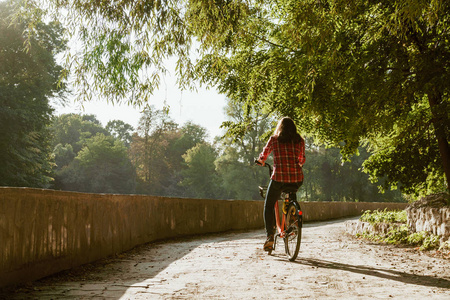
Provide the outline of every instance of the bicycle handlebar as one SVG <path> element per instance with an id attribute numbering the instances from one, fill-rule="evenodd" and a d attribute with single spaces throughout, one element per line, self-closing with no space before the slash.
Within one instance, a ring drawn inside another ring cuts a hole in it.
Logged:
<path id="1" fill-rule="evenodd" d="M 269 178 L 271 177 L 273 169 L 271 165 L 267 163 L 266 162 L 264 166 L 267 166 L 269 169 Z M 262 165 L 256 158 L 254 162 L 259 165 L 262 166 Z"/>

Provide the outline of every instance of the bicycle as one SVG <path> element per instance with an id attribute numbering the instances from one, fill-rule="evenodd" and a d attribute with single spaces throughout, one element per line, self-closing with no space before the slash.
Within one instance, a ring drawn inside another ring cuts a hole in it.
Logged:
<path id="1" fill-rule="evenodd" d="M 297 199 L 296 195 L 297 189 L 294 188 L 290 189 L 282 190 L 281 199 L 283 202 L 282 213 L 279 212 L 279 205 L 277 200 L 275 203 L 276 234 L 274 236 L 274 242 L 273 249 L 268 251 L 269 256 L 274 251 L 277 243 L 277 238 L 283 238 L 285 246 L 285 252 L 288 257 L 289 261 L 294 261 L 297 257 L 300 249 L 302 232 L 303 222 L 303 213 Z M 259 193 L 265 200 L 265 194 L 267 191 L 267 186 L 259 186 Z M 272 175 L 272 165 L 265 163 L 265 166 L 268 166 L 269 170 L 269 177 Z M 280 213 L 283 216 L 280 223 Z M 256 164 L 260 164 L 259 162 L 255 160 Z"/>

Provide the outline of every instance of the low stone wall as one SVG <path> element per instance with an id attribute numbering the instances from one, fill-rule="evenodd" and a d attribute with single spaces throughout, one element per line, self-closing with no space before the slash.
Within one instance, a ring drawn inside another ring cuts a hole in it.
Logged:
<path id="1" fill-rule="evenodd" d="M 450 208 L 448 204 L 450 201 L 450 195 L 444 193 L 428 195 L 427 196 L 407 206 L 405 210 L 407 215 L 407 225 L 410 233 L 423 231 L 431 233 L 434 235 L 440 236 L 440 241 L 441 247 L 445 242 L 450 241 Z M 371 224 L 370 223 L 357 220 L 358 221 L 346 221 L 346 231 L 352 235 L 361 234 L 366 232 L 380 234 L 387 234 L 389 230 L 402 224 L 381 223 Z"/>
<path id="2" fill-rule="evenodd" d="M 358 234 L 370 233 L 377 234 L 386 234 L 392 229 L 401 225 L 401 223 L 379 223 L 371 224 L 368 222 L 366 222 L 358 220 L 351 220 L 345 222 L 346 232 L 353 236 L 354 236 Z"/>
<path id="3" fill-rule="evenodd" d="M 436 235 L 440 236 L 440 243 L 450 240 L 450 208 L 407 208 L 408 222 L 408 227 L 411 231 L 416 232 L 425 231 L 430 232 Z"/>
<path id="4" fill-rule="evenodd" d="M 408 206 L 406 210 L 408 221 L 408 227 L 410 231 L 415 232 L 425 231 L 441 237 L 440 242 L 441 244 L 449 240 L 450 236 L 450 195 L 447 193 L 439 193 L 426 196 Z"/>
<path id="5" fill-rule="evenodd" d="M 63 270 L 68 269 L 125 251 L 144 243 L 181 236 L 236 230 L 263 228 L 263 201 L 189 199 L 134 195 L 91 194 L 26 188 L 0 188 L 0 287 L 35 280 Z M 306 221 L 317 221 L 358 215 L 368 209 L 404 209 L 407 204 L 393 203 L 301 202 Z"/>

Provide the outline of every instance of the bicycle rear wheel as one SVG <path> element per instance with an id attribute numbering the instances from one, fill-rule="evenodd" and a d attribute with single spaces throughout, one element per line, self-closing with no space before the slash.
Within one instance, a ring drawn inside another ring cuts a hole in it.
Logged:
<path id="1" fill-rule="evenodd" d="M 301 212 L 297 206 L 291 203 L 288 208 L 286 218 L 286 230 L 284 239 L 285 245 L 285 250 L 288 257 L 290 261 L 294 261 L 297 257 L 299 252 L 301 242 L 302 228 L 302 216 Z"/>

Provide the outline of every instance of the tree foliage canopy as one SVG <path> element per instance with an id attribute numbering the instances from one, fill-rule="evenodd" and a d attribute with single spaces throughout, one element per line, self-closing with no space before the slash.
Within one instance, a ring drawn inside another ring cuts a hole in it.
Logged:
<path id="1" fill-rule="evenodd" d="M 66 22 L 84 44 L 77 55 L 69 56 L 82 94 L 87 95 L 102 93 L 117 101 L 139 104 L 148 101 L 148 96 L 158 86 L 160 76 L 164 71 L 164 58 L 178 56 L 177 70 L 180 86 L 187 87 L 194 78 L 207 85 L 214 85 L 231 99 L 245 107 L 262 104 L 261 110 L 294 117 L 303 132 L 326 144 L 340 147 L 345 158 L 355 152 L 363 141 L 369 142 L 374 154 L 365 165 L 365 170 L 375 177 L 385 176 L 387 186 L 402 182 L 401 187 L 409 192 L 426 189 L 425 181 L 442 183 L 443 173 L 447 175 L 447 189 L 450 175 L 449 127 L 450 2 L 437 0 L 377 1 L 355 0 L 291 0 L 269 1 L 251 0 L 181 1 L 169 0 L 112 2 L 84 1 L 49 1 L 49 9 L 67 9 Z M 197 52 L 195 58 L 191 57 L 194 47 Z"/>
<path id="2" fill-rule="evenodd" d="M 99 132 L 98 134 L 90 138 L 86 139 L 83 148 L 79 151 L 77 155 L 67 166 L 62 168 L 58 173 L 58 184 L 57 188 L 68 190 L 96 193 L 131 193 L 135 191 L 135 171 L 127 155 L 127 149 L 121 140 L 115 139 L 111 136 L 106 136 Z"/>
<path id="3" fill-rule="evenodd" d="M 70 145 L 73 152 L 76 154 L 82 149 L 85 144 L 86 140 L 93 137 L 99 133 L 106 135 L 108 135 L 108 131 L 104 128 L 94 115 L 65 114 L 53 118 L 51 129 L 53 136 L 53 148 L 60 144 L 64 145 L 62 146 Z"/>
<path id="4" fill-rule="evenodd" d="M 107 126 L 110 130 L 104 128 L 98 119 L 93 115 L 64 114 L 53 118 L 50 128 L 52 134 L 53 154 L 55 161 L 54 175 L 55 179 L 51 187 L 57 189 L 86 192 L 107 193 L 134 193 L 136 188 L 136 172 L 128 156 L 126 141 L 122 138 L 127 135 L 126 129 L 133 128 L 129 124 L 116 120 L 110 122 Z"/>
<path id="5" fill-rule="evenodd" d="M 50 23 L 36 22 L 33 33 L 26 46 L 27 36 L 26 25 L 30 20 L 13 18 L 17 13 L 17 8 L 6 2 L 0 2 L 0 162 L 0 185 L 15 186 L 48 187 L 52 179 L 52 161 L 50 143 L 50 134 L 47 127 L 50 123 L 52 110 L 49 104 L 49 98 L 57 95 L 64 90 L 62 85 L 58 85 L 60 74 L 62 69 L 55 61 L 55 54 L 65 46 L 62 37 L 62 29 L 57 23 Z"/>

